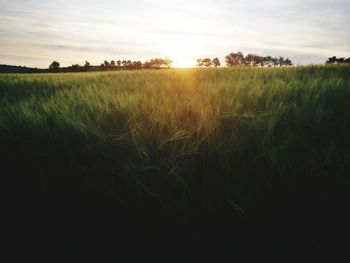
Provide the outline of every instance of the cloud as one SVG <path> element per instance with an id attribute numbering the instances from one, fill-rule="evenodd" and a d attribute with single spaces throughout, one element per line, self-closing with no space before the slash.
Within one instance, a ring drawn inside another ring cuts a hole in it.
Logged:
<path id="1" fill-rule="evenodd" d="M 61 45 L 41 45 L 40 47 L 43 49 L 57 51 L 72 51 L 80 53 L 94 53 L 105 54 L 114 55 L 121 54 L 136 55 L 140 55 L 139 46 L 136 46 L 134 50 L 131 49 L 125 46 L 120 48 L 115 48 L 108 46 L 83 46 Z"/>
<path id="2" fill-rule="evenodd" d="M 140 59 L 168 55 L 177 47 L 187 45 L 192 52 L 189 56 L 194 59 L 198 56 L 215 56 L 224 57 L 228 52 L 240 50 L 244 52 L 265 53 L 287 56 L 298 59 L 303 63 L 320 63 L 330 55 L 350 56 L 350 36 L 348 32 L 350 4 L 349 0 L 269 0 L 263 1 L 253 0 L 249 1 L 243 0 L 232 1 L 226 0 L 217 1 L 211 0 L 181 0 L 174 2 L 155 0 L 135 0 L 131 2 L 106 0 L 102 2 L 90 0 L 77 0 L 68 2 L 63 0 L 42 1 L 36 0 L 0 0 L 1 5 L 0 14 L 0 58 L 16 64 L 21 56 L 27 59 L 30 53 L 31 65 L 46 66 L 52 57 L 57 57 L 70 64 L 88 57 L 97 62 L 116 57 L 134 59 Z"/>

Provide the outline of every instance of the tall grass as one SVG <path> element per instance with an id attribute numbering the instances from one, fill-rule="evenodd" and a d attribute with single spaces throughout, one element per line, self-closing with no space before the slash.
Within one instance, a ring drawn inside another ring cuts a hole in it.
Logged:
<path id="1" fill-rule="evenodd" d="M 157 207 L 186 214 L 198 211 L 216 212 L 223 208 L 232 209 L 239 213 L 249 210 L 268 192 L 292 191 L 298 187 L 313 186 L 345 187 L 348 180 L 350 157 L 350 67 L 313 66 L 273 69 L 236 68 L 232 69 L 180 69 L 156 71 L 140 71 L 101 73 L 18 75 L 0 75 L 0 134 L 1 160 L 8 169 L 7 176 L 11 176 L 11 170 L 33 179 L 40 190 L 91 187 L 108 194 L 124 206 Z"/>

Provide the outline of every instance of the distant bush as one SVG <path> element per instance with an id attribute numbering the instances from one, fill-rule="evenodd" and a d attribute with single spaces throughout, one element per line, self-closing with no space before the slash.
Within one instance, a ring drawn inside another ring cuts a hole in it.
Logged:
<path id="1" fill-rule="evenodd" d="M 55 71 L 57 71 L 60 67 L 60 63 L 56 61 L 54 61 L 49 65 L 49 69 Z"/>
<path id="2" fill-rule="evenodd" d="M 335 56 L 328 58 L 328 60 L 324 63 L 327 64 L 350 64 L 350 57 L 346 59 L 342 57 L 343 58 L 338 58 Z"/>

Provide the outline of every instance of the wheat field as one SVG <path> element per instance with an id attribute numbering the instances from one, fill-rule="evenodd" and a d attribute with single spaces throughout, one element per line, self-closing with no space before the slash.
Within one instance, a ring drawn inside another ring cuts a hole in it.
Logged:
<path id="1" fill-rule="evenodd" d="M 3 158 L 8 163 L 20 163 L 19 171 L 38 178 L 38 187 L 77 187 L 88 185 L 101 189 L 127 205 L 158 203 L 161 207 L 183 211 L 187 209 L 214 210 L 230 205 L 244 209 L 254 204 L 262 192 L 279 188 L 292 189 L 307 181 L 327 180 L 331 182 L 343 177 L 349 171 L 350 145 L 349 135 L 350 129 L 350 67 L 336 67 L 311 66 L 273 69 L 238 68 L 234 69 L 180 69 L 145 71 L 126 71 L 103 73 L 8 75 L 0 75 L 0 140 Z"/>
<path id="2" fill-rule="evenodd" d="M 284 258 L 291 250 L 299 252 L 289 256 L 295 262 L 300 254 L 306 251 L 311 260 L 333 257 L 340 248 L 334 240 L 347 237 L 350 163 L 350 66 L 309 66 L 308 67 L 266 68 L 178 69 L 56 74 L 0 74 L 0 140 L 2 219 L 1 225 L 8 231 L 2 234 L 10 248 L 28 248 L 33 255 L 46 253 L 89 257 L 93 251 L 106 251 L 97 257 L 135 260 L 156 258 L 164 262 L 195 261 L 212 262 L 219 257 L 241 258 L 253 262 L 267 258 Z"/>

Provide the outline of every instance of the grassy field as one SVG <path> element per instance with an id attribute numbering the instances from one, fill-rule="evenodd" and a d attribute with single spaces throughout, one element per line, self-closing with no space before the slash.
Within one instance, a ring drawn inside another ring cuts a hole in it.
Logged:
<path id="1" fill-rule="evenodd" d="M 350 66 L 310 66 L 304 67 L 254 69 L 250 68 L 218 69 L 183 69 L 64 74 L 0 75 L 0 146 L 4 172 L 2 180 L 8 196 L 13 199 L 16 193 L 25 192 L 27 197 L 39 193 L 61 193 L 92 192 L 109 200 L 118 207 L 162 213 L 186 222 L 204 215 L 216 216 L 230 214 L 233 218 L 248 216 L 256 217 L 276 209 L 314 213 L 313 207 L 321 207 L 325 213 L 333 213 L 332 200 L 338 200 L 338 193 L 350 191 Z"/>

